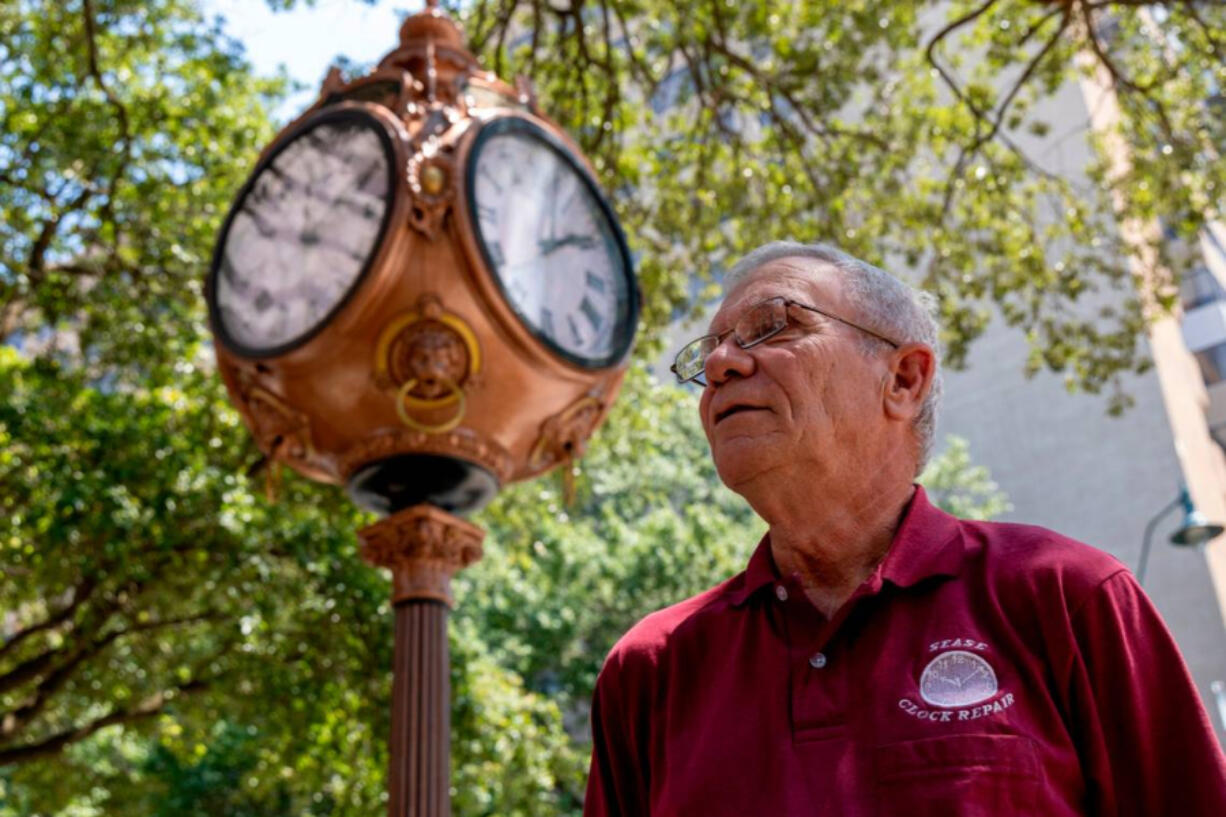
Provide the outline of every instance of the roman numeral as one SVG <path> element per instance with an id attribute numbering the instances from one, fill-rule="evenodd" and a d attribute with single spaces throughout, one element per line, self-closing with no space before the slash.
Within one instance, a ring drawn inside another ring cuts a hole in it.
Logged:
<path id="1" fill-rule="evenodd" d="M 560 203 L 559 208 L 563 213 L 568 212 L 578 192 L 577 185 L 572 185 L 571 189 Z"/>
<path id="2" fill-rule="evenodd" d="M 552 337 L 556 336 L 556 331 L 552 312 L 547 308 L 542 308 L 541 317 L 541 325 L 546 334 Z"/>
<path id="3" fill-rule="evenodd" d="M 582 338 L 573 315 L 568 315 L 567 320 L 570 330 L 576 344 L 582 344 Z"/>
<path id="4" fill-rule="evenodd" d="M 585 271 L 586 284 L 589 288 L 604 294 L 607 290 L 607 284 L 605 280 L 589 270 Z"/>
<path id="5" fill-rule="evenodd" d="M 495 268 L 501 268 L 505 263 L 505 257 L 499 241 L 487 242 L 487 248 L 491 262 Z"/>
<path id="6" fill-rule="evenodd" d="M 383 161 L 376 161 L 368 164 L 354 183 L 353 187 L 359 190 L 363 190 L 374 176 L 378 172 L 384 169 Z"/>
<path id="7" fill-rule="evenodd" d="M 489 222 L 492 224 L 497 224 L 497 213 L 496 209 L 487 205 L 477 204 L 477 213 L 479 221 L 484 222 Z"/>
<path id="8" fill-rule="evenodd" d="M 584 297 L 581 303 L 580 308 L 596 332 L 600 331 L 603 322 L 602 317 L 591 301 Z"/>

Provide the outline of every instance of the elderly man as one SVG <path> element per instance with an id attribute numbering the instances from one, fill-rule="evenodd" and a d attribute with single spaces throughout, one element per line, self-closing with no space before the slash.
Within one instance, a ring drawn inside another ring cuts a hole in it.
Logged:
<path id="1" fill-rule="evenodd" d="M 937 331 L 924 297 L 886 273 L 826 246 L 785 243 L 761 247 L 731 270 L 727 294 L 706 335 L 683 348 L 673 369 L 680 380 L 704 384 L 699 410 L 719 474 L 770 526 L 743 572 L 705 593 L 646 617 L 615 645 L 598 679 L 592 714 L 594 747 L 584 815 L 740 817 L 817 815 L 868 816 L 1226 815 L 1226 761 L 1172 638 L 1128 570 L 1108 554 L 1038 527 L 959 520 L 935 508 L 914 481 L 931 449 L 940 386 Z"/>

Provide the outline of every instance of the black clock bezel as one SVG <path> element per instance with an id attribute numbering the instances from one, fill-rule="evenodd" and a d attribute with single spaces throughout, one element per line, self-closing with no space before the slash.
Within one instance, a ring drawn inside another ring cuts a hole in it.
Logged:
<path id="1" fill-rule="evenodd" d="M 553 134 L 521 115 L 499 117 L 485 122 L 475 135 L 469 149 L 464 175 L 465 202 L 475 243 L 490 274 L 507 306 L 529 333 L 555 355 L 572 364 L 587 370 L 605 369 L 621 363 L 630 351 L 636 334 L 640 311 L 640 294 L 632 257 L 623 230 L 611 206 L 597 182 L 569 148 Z M 622 260 L 621 271 L 626 280 L 626 312 L 624 322 L 615 329 L 614 341 L 610 353 L 599 357 L 590 357 L 577 354 L 560 345 L 537 327 L 510 296 L 488 250 L 476 212 L 475 185 L 477 163 L 484 145 L 491 137 L 506 133 L 523 133 L 535 138 L 548 147 L 578 175 L 597 204 L 610 230 L 614 245 Z"/>
<path id="2" fill-rule="evenodd" d="M 348 304 L 370 273 L 388 233 L 398 193 L 397 156 L 391 134 L 376 116 L 358 106 L 367 103 L 354 103 L 353 107 L 328 107 L 285 132 L 259 161 L 234 199 L 215 244 L 209 272 L 204 286 L 211 330 L 228 350 L 244 358 L 263 359 L 277 357 L 304 345 L 325 329 Z M 227 331 L 216 301 L 217 278 L 232 224 L 256 181 L 280 155 L 283 151 L 309 131 L 328 123 L 345 120 L 359 122 L 378 136 L 386 159 L 388 189 L 381 223 L 360 270 L 345 293 L 330 310 L 307 331 L 279 345 L 265 348 L 254 348 L 233 339 Z"/>

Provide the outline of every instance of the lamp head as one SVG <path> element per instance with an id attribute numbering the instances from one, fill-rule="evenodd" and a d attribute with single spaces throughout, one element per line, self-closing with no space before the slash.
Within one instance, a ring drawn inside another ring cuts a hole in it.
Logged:
<path id="1" fill-rule="evenodd" d="M 1195 546 L 1203 544 L 1222 534 L 1226 529 L 1223 525 L 1211 522 L 1200 512 L 1193 505 L 1186 488 L 1182 492 L 1181 497 L 1185 517 L 1183 525 L 1171 535 L 1170 540 L 1172 544 L 1183 546 Z"/>

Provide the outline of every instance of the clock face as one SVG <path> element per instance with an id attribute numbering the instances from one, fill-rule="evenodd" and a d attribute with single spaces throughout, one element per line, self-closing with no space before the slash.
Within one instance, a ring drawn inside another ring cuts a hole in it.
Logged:
<path id="1" fill-rule="evenodd" d="M 326 324 L 357 285 L 381 241 L 391 204 L 393 158 L 390 142 L 380 124 L 367 114 L 352 110 L 327 113 L 290 138 L 261 164 L 238 199 L 220 239 L 214 262 L 211 308 L 219 336 L 238 353 L 255 356 L 278 354 L 303 342 Z"/>
<path id="2" fill-rule="evenodd" d="M 474 142 L 468 165 L 467 186 L 469 210 L 475 221 L 477 239 L 488 264 L 513 310 L 535 335 L 560 356 L 587 368 L 601 368 L 617 363 L 630 347 L 637 318 L 637 297 L 629 255 L 614 216 L 595 185 L 568 151 L 540 129 L 523 119 L 509 117 L 486 124 Z"/>

